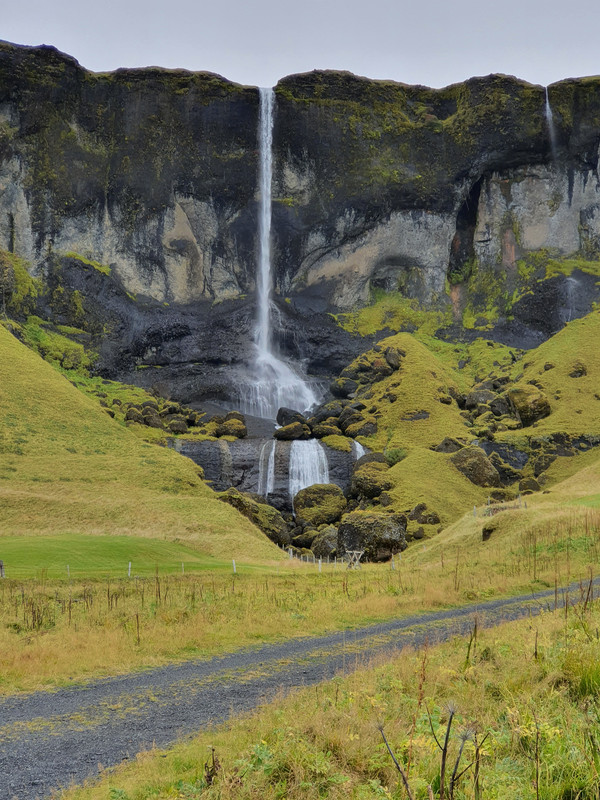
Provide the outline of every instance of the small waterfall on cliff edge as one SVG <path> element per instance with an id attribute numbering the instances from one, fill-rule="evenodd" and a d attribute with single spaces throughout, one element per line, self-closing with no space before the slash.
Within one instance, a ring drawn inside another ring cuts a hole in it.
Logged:
<path id="1" fill-rule="evenodd" d="M 260 171 L 259 256 L 256 282 L 257 290 L 257 315 L 255 333 L 256 357 L 249 385 L 244 387 L 246 395 L 241 398 L 242 411 L 261 418 L 275 419 L 278 409 L 284 405 L 305 412 L 318 401 L 311 388 L 293 368 L 278 358 L 273 349 L 271 322 L 271 292 L 272 286 L 271 263 L 272 146 L 274 95 L 273 89 L 260 89 L 259 138 Z"/>
<path id="2" fill-rule="evenodd" d="M 275 470 L 275 456 L 276 440 L 265 441 L 261 449 L 259 457 L 259 472 L 257 493 L 265 497 L 274 492 Z"/>
<path id="3" fill-rule="evenodd" d="M 317 439 L 311 439 L 306 441 L 293 441 L 291 446 L 289 468 L 289 493 L 292 500 L 300 490 L 314 484 L 329 484 L 329 473 L 327 457 L 323 448 Z"/>
<path id="4" fill-rule="evenodd" d="M 553 118 L 553 114 L 549 98 L 548 87 L 545 87 L 545 115 L 550 141 L 552 159 L 556 160 L 557 151 L 556 144 L 556 131 Z"/>
<path id="5" fill-rule="evenodd" d="M 353 452 L 356 461 L 364 455 L 366 454 L 366 450 L 358 441 L 354 440 L 352 444 Z"/>

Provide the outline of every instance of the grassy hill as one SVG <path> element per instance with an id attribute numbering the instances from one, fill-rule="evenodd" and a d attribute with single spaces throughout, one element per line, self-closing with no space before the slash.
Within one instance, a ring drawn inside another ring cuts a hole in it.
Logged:
<path id="1" fill-rule="evenodd" d="M 97 403 L 77 390 L 59 373 L 0 326 L 0 530 L 2 535 L 25 536 L 48 534 L 116 534 L 182 541 L 209 556 L 225 558 L 264 559 L 278 558 L 279 552 L 258 529 L 229 506 L 219 501 L 199 477 L 196 465 L 168 449 L 144 442 L 109 416 Z"/>

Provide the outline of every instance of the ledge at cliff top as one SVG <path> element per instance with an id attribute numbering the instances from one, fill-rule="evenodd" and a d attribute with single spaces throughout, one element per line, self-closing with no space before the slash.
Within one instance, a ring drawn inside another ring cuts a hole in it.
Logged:
<path id="1" fill-rule="evenodd" d="M 248 344 L 254 317 L 258 239 L 258 91 L 207 73 L 146 69 L 94 75 L 51 47 L 30 48 L 0 42 L 0 247 L 26 258 L 49 285 L 84 295 L 86 319 L 100 351 L 99 368 L 107 375 L 160 387 L 184 400 L 233 396 L 236 369 L 249 362 Z M 600 193 L 597 168 L 600 139 L 600 77 L 563 81 L 545 89 L 501 74 L 477 78 L 439 90 L 360 78 L 347 73 L 316 72 L 284 78 L 275 89 L 271 231 L 274 299 L 280 314 L 272 334 L 282 355 L 305 361 L 310 375 L 335 375 L 361 348 L 325 314 L 364 306 L 375 288 L 399 292 L 428 306 L 449 303 L 448 284 L 458 286 L 473 264 L 492 276 L 514 272 L 519 259 L 542 248 L 562 257 L 578 253 L 597 260 L 600 253 Z M 107 274 L 83 269 L 68 253 L 75 253 L 106 266 Z M 54 307 L 47 312 L 64 323 L 72 323 L 67 310 Z M 552 141 L 546 120 L 547 98 L 552 110 Z"/>

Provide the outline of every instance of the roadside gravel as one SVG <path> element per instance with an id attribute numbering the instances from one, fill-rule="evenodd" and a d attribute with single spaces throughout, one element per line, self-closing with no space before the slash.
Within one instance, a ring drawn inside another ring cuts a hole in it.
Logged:
<path id="1" fill-rule="evenodd" d="M 267 702 L 279 693 L 315 683 L 368 664 L 370 659 L 383 653 L 393 654 L 405 647 L 438 642 L 469 631 L 476 618 L 480 627 L 487 627 L 556 607 L 554 589 L 530 595 L 470 605 L 459 609 L 425 613 L 385 623 L 322 636 L 291 640 L 204 661 L 191 661 L 99 681 L 79 687 L 0 698 L 0 798 L 8 800 L 35 800 L 49 797 L 53 791 L 97 774 L 99 769 L 117 764 L 154 745 L 163 747 L 194 732 Z M 577 602 L 582 594 L 578 583 L 558 592 L 558 605 L 563 607 L 568 593 L 569 602 Z"/>

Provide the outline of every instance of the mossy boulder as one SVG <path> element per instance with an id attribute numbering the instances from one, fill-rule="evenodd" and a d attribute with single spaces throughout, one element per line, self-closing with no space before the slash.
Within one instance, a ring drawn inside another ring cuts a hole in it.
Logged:
<path id="1" fill-rule="evenodd" d="M 529 477 L 527 478 L 523 478 L 519 483 L 519 491 L 522 493 L 527 493 L 538 492 L 541 488 L 539 482 L 533 478 Z"/>
<path id="2" fill-rule="evenodd" d="M 399 514 L 392 514 L 371 512 L 355 511 L 343 516 L 338 529 L 338 556 L 343 556 L 349 551 L 364 550 L 363 560 L 374 561 L 385 561 L 390 559 L 392 555 L 406 549 L 406 516 Z"/>
<path id="3" fill-rule="evenodd" d="M 298 422 L 303 425 L 308 423 L 303 414 L 293 409 L 285 407 L 282 407 L 278 409 L 276 417 L 277 424 L 283 427 L 287 426 L 295 422 Z"/>
<path id="4" fill-rule="evenodd" d="M 466 409 L 470 410 L 478 408 L 481 405 L 487 405 L 497 399 L 497 395 L 492 391 L 482 388 L 484 389 L 475 389 L 466 396 L 465 403 Z"/>
<path id="5" fill-rule="evenodd" d="M 536 421 L 542 418 L 549 416 L 551 412 L 550 403 L 545 393 L 535 386 L 528 384 L 512 387 L 503 395 L 507 400 L 511 408 L 515 411 L 524 427 L 530 426 Z"/>
<path id="6" fill-rule="evenodd" d="M 311 434 L 310 428 L 306 424 L 296 421 L 275 430 L 273 435 L 276 439 L 284 441 L 303 440 L 310 438 Z"/>
<path id="7" fill-rule="evenodd" d="M 474 484 L 483 487 L 497 487 L 501 485 L 500 477 L 497 470 L 485 454 L 482 449 L 473 445 L 465 448 L 451 455 L 450 460 L 454 466 Z"/>
<path id="8" fill-rule="evenodd" d="M 341 436 L 341 430 L 336 426 L 327 422 L 315 424 L 312 428 L 312 432 L 314 437 L 319 439 L 328 436 Z"/>
<path id="9" fill-rule="evenodd" d="M 360 436 L 371 436 L 377 433 L 377 420 L 373 417 L 371 417 L 349 425 L 345 431 L 346 436 L 353 438 Z"/>
<path id="10" fill-rule="evenodd" d="M 234 488 L 229 489 L 218 495 L 219 500 L 227 503 L 235 508 L 267 535 L 270 540 L 282 547 L 288 546 L 291 542 L 290 532 L 280 512 L 265 503 L 260 503 L 249 495 L 241 492 Z"/>
<path id="11" fill-rule="evenodd" d="M 175 418 L 168 421 L 167 425 L 168 429 L 171 433 L 180 434 L 187 433 L 188 429 L 187 422 L 182 418 Z"/>
<path id="12" fill-rule="evenodd" d="M 217 425 L 216 434 L 218 437 L 225 436 L 231 436 L 239 439 L 247 437 L 247 428 L 244 422 L 236 417 L 231 417 L 227 416 L 222 422 Z"/>
<path id="13" fill-rule="evenodd" d="M 361 497 L 369 499 L 373 499 L 392 488 L 392 483 L 387 476 L 390 467 L 385 462 L 371 461 L 362 464 L 354 470 L 351 480 L 350 495 L 353 497 Z"/>
<path id="14" fill-rule="evenodd" d="M 340 519 L 346 508 L 347 502 L 340 487 L 334 484 L 315 484 L 299 491 L 294 498 L 294 510 L 298 518 L 316 526 L 335 522 Z"/>
<path id="15" fill-rule="evenodd" d="M 311 547 L 312 551 L 317 558 L 330 558 L 335 556 L 337 552 L 338 530 L 334 525 L 328 525 L 321 529 L 313 540 Z"/>
<path id="16" fill-rule="evenodd" d="M 346 377 L 339 377 L 332 382 L 330 386 L 330 390 L 334 397 L 343 398 L 347 398 L 353 395 L 358 390 L 358 384 L 356 381 Z"/>

